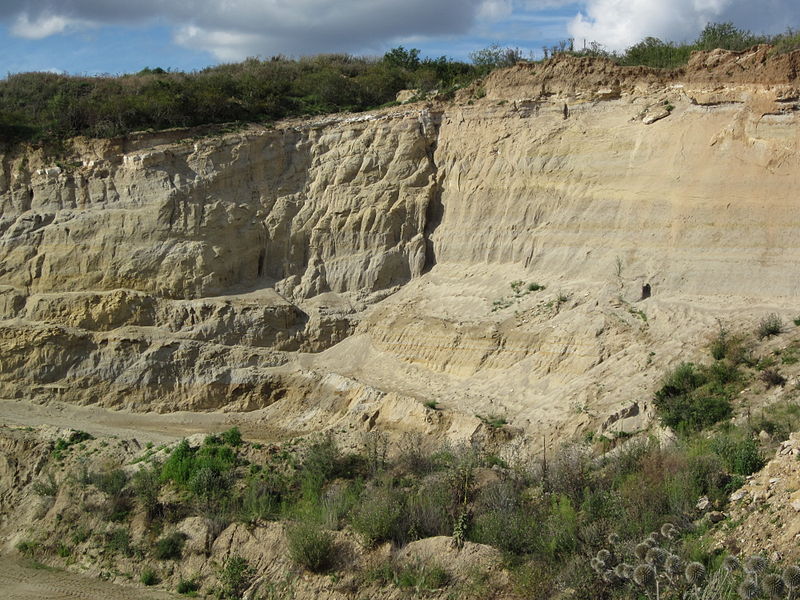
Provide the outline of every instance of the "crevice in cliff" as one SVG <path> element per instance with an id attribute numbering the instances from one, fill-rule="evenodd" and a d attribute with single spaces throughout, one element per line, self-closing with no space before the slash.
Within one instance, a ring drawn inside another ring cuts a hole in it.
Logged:
<path id="1" fill-rule="evenodd" d="M 425 219 L 425 226 L 423 232 L 425 244 L 425 262 L 422 270 L 423 274 L 431 270 L 436 263 L 436 251 L 432 236 L 435 231 L 441 223 L 444 215 L 444 206 L 442 202 L 442 182 L 444 178 L 439 168 L 436 155 L 441 127 L 441 120 L 443 113 L 438 113 L 435 118 L 426 120 L 425 117 L 430 115 L 421 114 L 420 125 L 422 134 L 430 140 L 426 147 L 426 152 L 432 172 L 433 181 L 428 204 L 426 208 Z M 433 128 L 434 132 L 428 131 L 429 127 Z"/>

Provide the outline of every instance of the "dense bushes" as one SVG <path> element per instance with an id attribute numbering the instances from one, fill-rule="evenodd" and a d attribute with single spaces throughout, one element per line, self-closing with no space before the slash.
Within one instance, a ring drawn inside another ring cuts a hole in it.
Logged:
<path id="1" fill-rule="evenodd" d="M 0 133 L 6 141 L 38 139 L 56 140 L 76 135 L 111 137 L 142 129 L 159 129 L 238 121 L 263 122 L 296 115 L 308 115 L 347 110 L 360 111 L 393 101 L 398 91 L 405 88 L 444 89 L 471 81 L 479 74 L 473 65 L 441 58 L 419 58 L 418 50 L 405 50 L 401 47 L 390 52 L 382 59 L 358 58 L 347 55 L 324 55 L 293 60 L 279 56 L 266 60 L 251 58 L 241 63 L 220 65 L 192 73 L 171 72 L 156 68 L 118 77 L 82 77 L 43 73 L 12 74 L 0 83 Z"/>
<path id="2" fill-rule="evenodd" d="M 665 376 L 662 386 L 656 393 L 654 403 L 663 423 L 675 429 L 688 430 L 699 430 L 730 417 L 732 413 L 730 399 L 740 388 L 741 374 L 735 365 L 724 361 L 717 361 L 708 366 L 697 366 L 692 363 L 682 363 Z"/>
<path id="3" fill-rule="evenodd" d="M 381 58 L 362 58 L 341 54 L 323 55 L 292 60 L 278 55 L 266 60 L 250 58 L 240 63 L 220 65 L 189 73 L 147 68 L 133 75 L 95 77 L 69 76 L 50 73 L 13 73 L 0 83 L 0 138 L 8 143 L 35 140 L 57 141 L 75 135 L 114 137 L 138 130 L 172 128 L 231 122 L 267 122 L 286 117 L 345 111 L 360 111 L 392 103 L 400 89 L 438 90 L 443 95 L 482 76 L 496 68 L 510 66 L 525 58 L 520 50 L 493 45 L 470 54 L 472 64 L 443 58 L 421 58 L 417 49 L 394 48 Z M 693 44 L 676 44 L 649 37 L 620 54 L 604 51 L 598 43 L 576 51 L 571 40 L 545 50 L 545 55 L 564 53 L 607 57 L 623 65 L 641 65 L 659 68 L 675 68 L 686 63 L 692 51 L 718 48 L 741 50 L 758 43 L 773 43 L 778 53 L 800 48 L 800 35 L 792 31 L 773 36 L 758 36 L 725 23 L 708 25 Z"/>

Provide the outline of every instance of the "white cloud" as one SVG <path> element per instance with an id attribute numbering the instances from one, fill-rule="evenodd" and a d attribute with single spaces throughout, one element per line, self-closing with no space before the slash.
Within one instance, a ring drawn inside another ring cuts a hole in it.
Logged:
<path id="1" fill-rule="evenodd" d="M 59 33 L 89 21 L 105 24 L 139 24 L 157 21 L 173 25 L 176 42 L 187 47 L 206 50 L 225 60 L 239 59 L 249 55 L 300 54 L 340 51 L 358 51 L 370 48 L 380 49 L 396 40 L 414 36 L 460 35 L 467 33 L 478 20 L 489 21 L 509 17 L 513 6 L 512 0 L 189 0 L 117 2 L 113 0 L 0 0 L 0 20 L 13 20 L 12 34 L 20 36 L 40 38 Z"/>
<path id="2" fill-rule="evenodd" d="M 758 32 L 776 32 L 800 24 L 800 0 L 167 0 L 0 0 L 0 21 L 9 25 L 11 34 L 33 40 L 90 26 L 162 24 L 172 27 L 175 42 L 189 48 L 209 51 L 222 60 L 237 60 L 250 55 L 270 56 L 276 54 L 300 55 L 327 52 L 379 52 L 404 40 L 449 40 L 454 44 L 470 35 L 499 40 L 515 38 L 518 43 L 528 38 L 534 46 L 545 37 L 572 37 L 600 42 L 613 49 L 622 49 L 650 36 L 677 41 L 693 39 L 709 21 L 732 21 L 738 26 Z M 556 19 L 548 24 L 529 20 L 544 15 Z"/>
<path id="3" fill-rule="evenodd" d="M 800 7 L 796 0 L 669 0 L 584 0 L 580 11 L 568 26 L 569 33 L 578 40 L 597 41 L 614 50 L 622 50 L 640 41 L 647 36 L 673 41 L 692 41 L 708 23 L 733 21 L 738 27 L 760 33 L 776 33 L 790 24 L 797 26 L 800 15 Z"/>
<path id="4" fill-rule="evenodd" d="M 40 39 L 69 30 L 90 26 L 89 22 L 78 19 L 74 19 L 59 15 L 53 14 L 40 14 L 32 19 L 26 12 L 17 16 L 13 23 L 11 30 L 12 34 L 18 37 L 29 39 Z"/>

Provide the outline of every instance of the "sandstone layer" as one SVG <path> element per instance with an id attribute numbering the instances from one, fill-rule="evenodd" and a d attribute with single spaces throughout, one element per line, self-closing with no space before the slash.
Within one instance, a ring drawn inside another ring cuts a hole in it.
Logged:
<path id="1" fill-rule="evenodd" d="M 313 121 L 294 121 L 206 138 L 182 131 L 138 135 L 125 140 L 74 140 L 58 162 L 40 150 L 22 150 L 2 156 L 0 183 L 0 393 L 7 398 L 92 404 L 143 411 L 205 410 L 254 411 L 265 426 L 301 433 L 325 428 L 411 430 L 442 437 L 545 435 L 551 442 L 587 430 L 634 432 L 648 423 L 651 392 L 664 367 L 691 356 L 720 324 L 748 328 L 769 311 L 792 317 L 800 284 L 796 191 L 800 185 L 798 54 L 776 55 L 760 46 L 744 53 L 697 53 L 685 69 L 673 72 L 618 67 L 607 61 L 562 57 L 542 65 L 522 65 L 491 75 L 450 102 L 438 101 Z M 510 423 L 498 433 L 484 423 L 490 414 Z"/>

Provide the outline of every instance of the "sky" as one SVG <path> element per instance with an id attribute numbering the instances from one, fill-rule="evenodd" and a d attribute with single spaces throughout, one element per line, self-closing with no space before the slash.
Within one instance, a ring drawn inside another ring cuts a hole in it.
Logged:
<path id="1" fill-rule="evenodd" d="M 137 71 L 145 67 L 191 71 L 222 62 L 235 62 L 251 56 L 294 56 L 338 52 L 379 56 L 393 47 L 419 48 L 424 56 L 468 59 L 469 53 L 494 43 L 519 49 L 540 58 L 543 46 L 573 37 L 577 46 L 594 41 L 611 50 L 622 50 L 648 36 L 675 41 L 692 41 L 708 22 L 729 22 L 757 33 L 775 33 L 800 27 L 800 0 L 165 0 L 0 0 L 0 75 L 29 71 L 53 71 L 80 74 L 118 74 Z"/>

